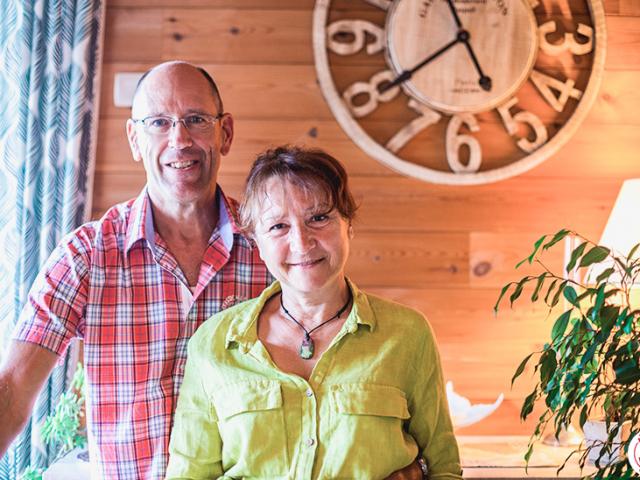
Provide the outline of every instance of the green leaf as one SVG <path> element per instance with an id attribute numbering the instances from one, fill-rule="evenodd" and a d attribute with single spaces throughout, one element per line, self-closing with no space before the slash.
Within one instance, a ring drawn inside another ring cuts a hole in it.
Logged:
<path id="1" fill-rule="evenodd" d="M 559 338 L 563 336 L 571 316 L 572 310 L 573 309 L 569 309 L 562 314 L 558 317 L 553 326 L 552 331 L 552 341 L 555 343 Z"/>
<path id="2" fill-rule="evenodd" d="M 527 261 L 530 265 L 532 263 L 535 257 L 535 256 L 543 242 L 546 237 L 546 235 L 544 235 L 538 239 L 534 244 L 534 249 L 532 252 L 529 256 L 518 263 L 515 268 L 518 268 Z"/>
<path id="3" fill-rule="evenodd" d="M 508 290 L 515 282 L 510 282 L 502 288 L 501 292 L 493 308 L 495 314 L 499 313 L 498 312 L 499 305 L 502 299 Z"/>
<path id="4" fill-rule="evenodd" d="M 547 275 L 546 271 L 538 277 L 537 282 L 531 297 L 531 301 L 534 302 L 538 300 L 539 294 L 539 293 Z"/>
<path id="5" fill-rule="evenodd" d="M 582 429 L 588 418 L 588 405 L 584 405 L 581 410 L 579 420 L 579 424 Z"/>
<path id="6" fill-rule="evenodd" d="M 564 280 L 559 286 L 558 289 L 553 297 L 553 298 L 550 304 L 547 304 L 552 307 L 553 307 L 557 305 L 559 301 L 560 296 L 563 292 L 568 283 L 568 280 Z"/>
<path id="7" fill-rule="evenodd" d="M 526 366 L 526 365 L 533 354 L 534 353 L 531 353 L 524 358 L 516 370 L 516 371 L 511 380 L 511 386 L 513 387 L 514 382 L 518 376 L 519 377 L 522 374 Z"/>
<path id="8" fill-rule="evenodd" d="M 509 299 L 510 299 L 510 305 L 513 306 L 514 301 L 518 299 L 520 296 L 523 290 L 524 285 L 528 282 L 531 277 L 525 277 L 519 281 Z"/>
<path id="9" fill-rule="evenodd" d="M 541 367 L 540 370 L 540 380 L 543 387 L 544 388 L 554 374 L 557 366 L 556 353 L 554 349 L 550 348 L 543 353 L 540 360 Z"/>
<path id="10" fill-rule="evenodd" d="M 578 267 L 587 267 L 591 265 L 602 261 L 607 258 L 610 253 L 610 249 L 600 246 L 595 246 L 588 251 L 581 260 Z"/>
<path id="11" fill-rule="evenodd" d="M 575 248 L 571 254 L 569 263 L 567 264 L 566 271 L 569 272 L 573 270 L 579 257 L 582 255 L 588 243 L 588 242 L 585 241 Z"/>
<path id="12" fill-rule="evenodd" d="M 548 300 L 551 293 L 556 285 L 558 281 L 558 279 L 554 279 L 549 286 L 549 287 L 545 296 L 544 301 L 547 305 L 548 304 Z"/>
<path id="13" fill-rule="evenodd" d="M 596 283 L 598 284 L 602 282 L 602 281 L 606 279 L 615 272 L 615 268 L 611 267 L 606 269 L 596 278 Z"/>
<path id="14" fill-rule="evenodd" d="M 563 239 L 572 232 L 563 228 L 562 230 L 558 231 L 550 241 L 543 246 L 543 250 L 548 250 L 549 248 Z"/>
<path id="15" fill-rule="evenodd" d="M 631 385 L 639 381 L 640 381 L 640 369 L 637 363 L 633 358 L 627 359 L 615 368 L 614 367 L 615 375 L 615 382 L 622 385 Z"/>
<path id="16" fill-rule="evenodd" d="M 527 416 L 533 411 L 533 407 L 537 396 L 537 389 L 533 389 L 535 390 L 525 398 L 521 411 L 520 416 L 522 420 L 526 420 Z"/>
<path id="17" fill-rule="evenodd" d="M 632 247 L 632 248 L 627 256 L 627 257 L 630 261 L 640 246 L 640 243 L 639 243 Z"/>
<path id="18" fill-rule="evenodd" d="M 577 300 L 578 296 L 576 290 L 570 285 L 568 285 L 564 288 L 563 293 L 564 297 L 573 305 L 577 307 L 579 307 L 579 303 Z"/>

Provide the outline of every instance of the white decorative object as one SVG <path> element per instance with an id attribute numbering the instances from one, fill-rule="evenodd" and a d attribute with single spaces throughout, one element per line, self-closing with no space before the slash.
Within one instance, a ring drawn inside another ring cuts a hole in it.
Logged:
<path id="1" fill-rule="evenodd" d="M 88 457 L 88 453 L 86 449 L 76 448 L 50 466 L 43 474 L 42 479 L 45 480 L 87 480 L 91 479 L 90 463 Z"/>
<path id="2" fill-rule="evenodd" d="M 446 385 L 446 390 L 449 408 L 454 427 L 458 428 L 470 425 L 476 423 L 492 414 L 500 405 L 505 396 L 501 393 L 493 404 L 478 404 L 472 405 L 470 400 L 460 395 L 454 391 L 453 383 L 449 380 Z"/>

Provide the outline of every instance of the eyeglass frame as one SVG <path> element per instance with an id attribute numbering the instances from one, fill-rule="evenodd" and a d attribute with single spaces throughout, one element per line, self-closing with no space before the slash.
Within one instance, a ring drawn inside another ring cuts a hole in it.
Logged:
<path id="1" fill-rule="evenodd" d="M 141 119 L 137 119 L 131 118 L 131 121 L 135 124 L 141 124 L 146 132 L 151 135 L 167 135 L 178 123 L 182 123 L 187 131 L 191 134 L 195 132 L 190 129 L 185 120 L 191 116 L 199 116 L 211 119 L 210 122 L 211 127 L 214 127 L 216 122 L 226 115 L 226 112 L 222 112 L 215 115 L 216 116 L 206 113 L 192 113 L 184 117 L 180 117 L 178 118 L 167 115 L 150 115 Z M 165 133 L 154 133 L 148 131 L 148 127 L 145 123 L 148 119 L 161 118 L 171 121 L 171 125 Z"/>

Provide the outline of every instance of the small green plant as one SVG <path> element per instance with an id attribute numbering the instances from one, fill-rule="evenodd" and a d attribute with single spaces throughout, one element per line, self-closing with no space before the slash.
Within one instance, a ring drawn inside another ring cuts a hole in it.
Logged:
<path id="1" fill-rule="evenodd" d="M 19 478 L 19 480 L 42 480 L 42 478 L 43 470 L 38 468 L 33 467 L 29 467 L 24 471 L 23 471 Z"/>
<path id="2" fill-rule="evenodd" d="M 554 235 L 545 235 L 536 241 L 532 253 L 515 267 L 524 263 L 541 265 L 541 275 L 527 276 L 504 286 L 494 307 L 496 314 L 500 305 L 508 296 L 511 305 L 522 296 L 526 286 L 532 287 L 530 302 L 544 302 L 551 313 L 564 299 L 567 305 L 553 323 L 550 341 L 540 350 L 527 355 L 516 369 L 512 383 L 521 375 L 530 361 L 535 360 L 534 372 L 536 383 L 533 390 L 525 399 L 521 411 L 521 419 L 526 419 L 533 411 L 535 404 L 542 404 L 543 412 L 537 421 L 525 458 L 528 464 L 535 444 L 551 421 L 557 437 L 576 417 L 582 429 L 587 419 L 596 416 L 604 416 L 609 433 L 608 439 L 598 445 L 579 446 L 568 456 L 579 455 L 579 467 L 584 467 L 591 449 L 602 446 L 596 464 L 597 471 L 590 477 L 595 479 L 616 478 L 631 478 L 633 473 L 630 465 L 624 460 L 602 466 L 600 460 L 617 451 L 616 437 L 626 421 L 631 425 L 631 438 L 640 428 L 640 310 L 632 304 L 631 289 L 640 277 L 640 258 L 634 257 L 640 245 L 636 245 L 626 257 L 617 256 L 607 248 L 596 244 L 570 230 L 561 230 Z M 597 278 L 578 281 L 558 274 L 549 269 L 540 258 L 542 254 L 570 235 L 576 236 L 580 243 L 571 253 L 566 271 L 572 272 L 577 269 L 582 272 L 599 267 Z"/>
<path id="3" fill-rule="evenodd" d="M 49 416 L 45 421 L 42 432 L 43 440 L 54 447 L 58 451 L 52 463 L 58 460 L 75 448 L 84 447 L 86 443 L 86 438 L 81 428 L 81 420 L 85 398 L 85 393 L 84 389 L 85 383 L 84 369 L 79 362 L 69 390 L 61 395 L 54 414 Z M 29 467 L 20 475 L 19 480 L 41 480 L 43 470 L 35 467 Z"/>

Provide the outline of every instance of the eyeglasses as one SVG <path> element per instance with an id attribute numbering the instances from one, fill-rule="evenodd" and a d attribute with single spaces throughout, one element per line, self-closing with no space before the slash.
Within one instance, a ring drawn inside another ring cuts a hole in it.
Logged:
<path id="1" fill-rule="evenodd" d="M 206 133 L 212 130 L 217 120 L 223 117 L 225 113 L 221 113 L 215 116 L 202 113 L 204 114 L 193 114 L 180 118 L 162 115 L 153 116 L 149 116 L 142 119 L 132 119 L 133 122 L 142 124 L 146 132 L 153 135 L 165 135 L 178 123 L 182 123 L 190 133 Z"/>

